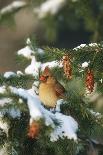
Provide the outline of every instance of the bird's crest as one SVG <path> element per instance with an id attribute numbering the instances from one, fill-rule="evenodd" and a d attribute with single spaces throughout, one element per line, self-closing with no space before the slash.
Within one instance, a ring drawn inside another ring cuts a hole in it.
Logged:
<path id="1" fill-rule="evenodd" d="M 46 66 L 43 72 L 43 74 L 47 75 L 51 75 L 52 74 L 50 68 L 47 66 Z"/>

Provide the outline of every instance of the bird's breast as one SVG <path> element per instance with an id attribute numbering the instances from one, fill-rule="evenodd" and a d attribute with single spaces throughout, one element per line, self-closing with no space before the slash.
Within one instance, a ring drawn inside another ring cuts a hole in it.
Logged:
<path id="1" fill-rule="evenodd" d="M 39 96 L 42 103 L 43 101 L 43 104 L 49 107 L 55 107 L 56 103 L 58 99 L 58 98 L 55 91 L 54 85 L 46 84 L 42 84 L 44 83 L 40 84 L 39 91 Z"/>

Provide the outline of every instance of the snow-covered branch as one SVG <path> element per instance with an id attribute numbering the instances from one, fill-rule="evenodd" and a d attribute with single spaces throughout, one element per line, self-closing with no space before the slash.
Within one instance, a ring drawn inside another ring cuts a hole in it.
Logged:
<path id="1" fill-rule="evenodd" d="M 42 3 L 40 7 L 34 9 L 34 13 L 37 13 L 38 17 L 39 18 L 43 18 L 47 16 L 47 14 L 49 14 L 53 15 L 57 13 L 60 9 L 61 8 L 63 7 L 66 1 L 67 0 L 47 0 L 46 2 Z"/>
<path id="2" fill-rule="evenodd" d="M 28 46 L 25 47 L 17 52 L 19 56 L 21 55 L 26 58 L 31 60 L 31 64 L 25 68 L 25 72 L 26 74 L 30 74 L 37 77 L 39 76 L 39 72 L 40 70 L 43 71 L 47 65 L 49 68 L 58 67 L 62 67 L 62 65 L 57 61 L 56 60 L 54 61 L 43 63 L 37 61 L 35 55 L 37 52 L 40 56 L 41 55 L 45 54 L 43 50 L 41 49 L 36 49 L 36 51 L 34 51 Z M 30 40 L 29 41 L 30 43 Z M 28 44 L 28 41 L 27 42 Z"/>
<path id="3" fill-rule="evenodd" d="M 59 139 L 59 137 L 64 138 L 62 137 L 67 137 L 68 139 L 72 139 L 77 140 L 77 137 L 76 132 L 78 128 L 78 123 L 70 116 L 65 115 L 59 112 L 56 112 L 55 114 L 48 110 L 44 108 L 38 96 L 33 92 L 28 91 L 20 88 L 19 89 L 12 87 L 10 87 L 11 92 L 17 95 L 18 95 L 24 99 L 28 100 L 27 101 L 27 103 L 29 110 L 31 119 L 34 120 L 38 120 L 42 118 L 44 121 L 46 126 L 51 126 L 53 129 L 52 133 L 50 133 L 50 139 L 51 141 L 55 141 Z M 56 126 L 55 121 L 55 120 L 59 122 L 58 123 L 60 122 L 60 126 Z"/>
<path id="4" fill-rule="evenodd" d="M 0 14 L 2 15 L 13 12 L 14 11 L 27 5 L 26 2 L 22 1 L 16 1 L 12 2 L 12 3 L 5 7 L 0 10 Z"/>
<path id="5" fill-rule="evenodd" d="M 78 123 L 70 116 L 65 115 L 60 112 L 60 105 L 62 104 L 62 100 L 58 100 L 57 102 L 56 111 L 54 114 L 52 111 L 45 109 L 41 102 L 38 95 L 38 89 L 39 81 L 34 81 L 34 82 L 31 89 L 28 90 L 20 88 L 12 87 L 10 86 L 9 88 L 11 93 L 16 95 L 23 99 L 26 99 L 29 110 L 30 118 L 30 120 L 36 120 L 43 119 L 46 126 L 51 126 L 53 130 L 52 131 L 50 134 L 50 139 L 51 141 L 55 141 L 61 138 L 67 137 L 68 139 L 72 139 L 77 140 L 77 136 L 76 132 L 78 129 Z M 35 51 L 34 51 L 28 46 L 26 46 L 26 47 L 18 51 L 18 55 L 21 55 L 25 57 L 26 58 L 31 60 L 31 64 L 30 65 L 26 67 L 25 72 L 27 74 L 31 74 L 34 76 L 39 76 L 39 73 L 40 69 L 41 71 L 45 69 L 46 66 L 49 66 L 50 68 L 57 67 L 62 67 L 59 63 L 58 61 L 54 61 L 43 63 L 37 61 L 35 55 L 36 52 L 41 55 L 41 54 L 45 54 L 43 50 L 38 49 Z M 4 75 L 4 77 L 8 79 L 8 78 L 20 75 L 22 74 L 22 72 L 16 73 L 9 71 L 11 72 L 6 72 Z M 20 115 L 19 111 L 13 111 L 13 108 L 10 112 L 10 113 L 12 116 L 13 117 L 18 116 Z M 4 87 L 0 87 L 0 91 L 1 93 L 5 93 L 6 92 L 6 88 L 3 86 Z M 7 102 L 7 99 L 4 100 L 0 102 L 3 104 L 5 103 L 3 101 Z M 59 125 L 57 126 L 56 122 L 58 122 Z M 29 42 L 30 44 L 30 39 Z M 10 103 L 9 101 L 8 104 Z M 31 123 L 31 121 L 29 122 Z"/>

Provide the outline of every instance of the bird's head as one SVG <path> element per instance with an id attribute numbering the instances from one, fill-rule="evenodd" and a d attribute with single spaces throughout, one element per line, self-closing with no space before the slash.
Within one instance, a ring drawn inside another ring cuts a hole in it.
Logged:
<path id="1" fill-rule="evenodd" d="M 52 78 L 52 74 L 51 71 L 49 67 L 45 67 L 45 68 L 41 76 L 40 77 L 40 81 L 43 82 L 47 82 L 47 81 L 51 76 Z"/>

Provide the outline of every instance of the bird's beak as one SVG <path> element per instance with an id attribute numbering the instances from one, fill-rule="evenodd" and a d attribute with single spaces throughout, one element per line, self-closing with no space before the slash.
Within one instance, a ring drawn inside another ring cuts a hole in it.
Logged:
<path id="1" fill-rule="evenodd" d="M 44 81 L 46 81 L 46 77 L 42 75 L 41 77 L 40 75 L 40 81 L 46 82 Z"/>

